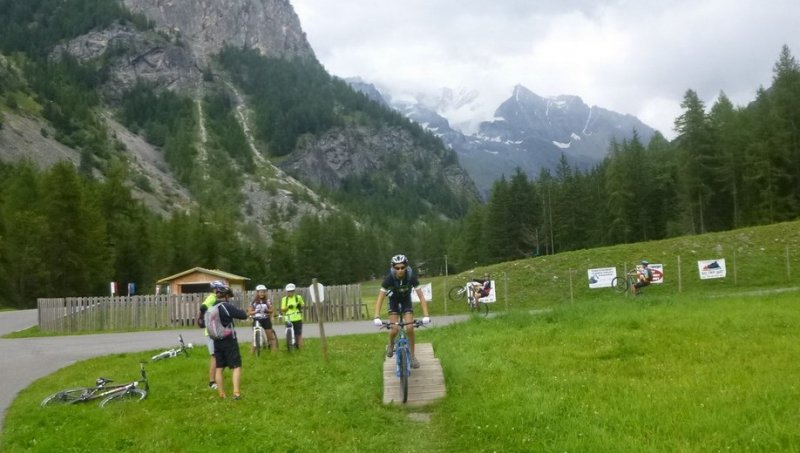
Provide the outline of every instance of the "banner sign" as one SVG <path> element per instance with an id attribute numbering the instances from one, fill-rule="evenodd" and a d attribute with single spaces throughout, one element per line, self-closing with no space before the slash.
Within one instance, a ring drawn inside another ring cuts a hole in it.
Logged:
<path id="1" fill-rule="evenodd" d="M 651 264 L 648 266 L 652 272 L 652 279 L 651 284 L 659 284 L 663 283 L 664 279 L 663 268 L 663 264 Z"/>
<path id="2" fill-rule="evenodd" d="M 715 259 L 713 260 L 701 260 L 697 262 L 700 279 L 705 279 L 722 278 L 726 277 L 726 270 L 725 259 Z"/>
<path id="3" fill-rule="evenodd" d="M 612 281 L 617 275 L 616 267 L 610 267 L 606 268 L 588 269 L 588 276 L 589 288 L 593 289 L 598 288 L 606 288 L 612 286 Z"/>
<path id="4" fill-rule="evenodd" d="M 432 302 L 432 283 L 428 283 L 418 286 L 417 289 L 421 289 L 427 302 Z M 419 299 L 415 291 L 411 291 L 412 303 L 418 303 Z"/>

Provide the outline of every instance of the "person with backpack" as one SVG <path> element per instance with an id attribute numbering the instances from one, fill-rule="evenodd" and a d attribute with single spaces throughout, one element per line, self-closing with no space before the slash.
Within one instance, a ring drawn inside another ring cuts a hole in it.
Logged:
<path id="1" fill-rule="evenodd" d="M 390 263 L 392 267 L 382 283 L 376 300 L 374 325 L 380 327 L 384 324 L 380 317 L 380 312 L 383 301 L 388 295 L 389 299 L 389 322 L 397 323 L 402 313 L 405 322 L 411 355 L 411 368 L 419 368 L 420 364 L 415 355 L 414 327 L 413 323 L 414 317 L 411 290 L 416 291 L 423 313 L 422 323 L 426 325 L 430 323 L 428 306 L 424 294 L 420 288 L 417 276 L 409 265 L 409 261 L 405 255 L 399 254 L 391 258 Z M 394 352 L 394 344 L 395 338 L 399 331 L 397 324 L 392 324 L 389 334 L 389 340 L 386 350 L 386 357 L 392 357 Z"/>
<path id="2" fill-rule="evenodd" d="M 638 294 L 640 288 L 650 285 L 653 277 L 652 270 L 648 267 L 650 263 L 646 260 L 642 260 L 641 265 L 637 272 L 637 282 L 635 282 L 631 288 L 631 292 L 634 297 Z"/>
<path id="3" fill-rule="evenodd" d="M 208 387 L 213 390 L 218 388 L 216 381 L 216 360 L 214 354 L 214 340 L 208 336 L 208 331 L 206 327 L 204 319 L 206 311 L 217 303 L 218 297 L 221 298 L 227 291 L 227 285 L 221 281 L 213 281 L 209 284 L 211 292 L 204 300 L 200 307 L 197 322 L 198 326 L 204 329 L 204 335 L 206 339 L 207 348 L 210 354 L 209 373 L 209 382 Z"/>
<path id="4" fill-rule="evenodd" d="M 286 294 L 281 300 L 281 312 L 287 321 L 291 321 L 294 329 L 297 349 L 301 348 L 303 344 L 302 339 L 302 330 L 303 326 L 302 309 L 305 305 L 303 297 L 299 294 L 295 294 L 296 286 L 292 283 L 288 283 L 285 288 Z"/>
<path id="5" fill-rule="evenodd" d="M 204 320 L 209 336 L 213 341 L 215 364 L 215 380 L 220 398 L 227 398 L 224 386 L 223 372 L 225 368 L 232 368 L 233 398 L 238 400 L 241 396 L 240 388 L 241 370 L 242 364 L 238 341 L 234 327 L 234 319 L 247 320 L 247 313 L 230 302 L 233 293 L 227 286 L 217 291 L 217 302 L 205 311 Z"/>

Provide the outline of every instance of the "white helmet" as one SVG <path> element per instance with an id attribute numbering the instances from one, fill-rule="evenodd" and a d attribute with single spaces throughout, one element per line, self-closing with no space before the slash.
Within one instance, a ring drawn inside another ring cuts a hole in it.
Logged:
<path id="1" fill-rule="evenodd" d="M 266 291 L 267 289 L 266 285 L 260 284 L 256 286 L 255 290 L 258 291 Z"/>
<path id="2" fill-rule="evenodd" d="M 287 292 L 294 291 L 296 290 L 296 286 L 292 283 L 290 283 L 286 285 L 285 290 Z"/>
<path id="3" fill-rule="evenodd" d="M 401 264 L 408 264 L 408 260 L 406 256 L 402 254 L 398 254 L 398 255 L 393 256 L 391 260 L 390 265 Z"/>

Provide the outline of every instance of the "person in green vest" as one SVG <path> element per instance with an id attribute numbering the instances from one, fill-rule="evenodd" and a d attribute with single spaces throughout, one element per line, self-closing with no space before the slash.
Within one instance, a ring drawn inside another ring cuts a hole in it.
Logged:
<path id="1" fill-rule="evenodd" d="M 292 283 L 288 283 L 285 288 L 286 295 L 281 300 L 281 313 L 285 316 L 287 320 L 292 322 L 294 328 L 297 345 L 298 350 L 303 346 L 302 335 L 303 320 L 301 310 L 305 304 L 302 296 L 295 293 L 297 287 Z"/>

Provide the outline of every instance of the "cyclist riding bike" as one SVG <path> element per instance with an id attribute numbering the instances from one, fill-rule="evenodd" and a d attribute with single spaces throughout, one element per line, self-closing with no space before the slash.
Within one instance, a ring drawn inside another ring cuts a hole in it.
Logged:
<path id="1" fill-rule="evenodd" d="M 277 350 L 277 337 L 272 325 L 272 317 L 274 309 L 272 300 L 268 298 L 266 285 L 261 284 L 256 286 L 256 295 L 251 304 L 248 310 L 248 315 L 253 318 L 253 327 L 257 323 L 264 329 L 270 349 L 274 351 Z M 255 352 L 255 345 L 252 345 L 252 352 Z"/>
<path id="2" fill-rule="evenodd" d="M 419 368 L 420 364 L 415 356 L 415 346 L 413 322 L 414 318 L 411 291 L 416 291 L 423 311 L 423 324 L 430 324 L 428 306 L 424 294 L 420 288 L 418 278 L 409 265 L 409 261 L 405 255 L 399 254 L 391 258 L 390 263 L 392 267 L 381 285 L 375 305 L 375 314 L 374 325 L 378 327 L 384 326 L 380 316 L 380 312 L 383 301 L 388 295 L 389 299 L 389 322 L 392 323 L 386 353 L 387 357 L 392 357 L 394 353 L 394 342 L 399 330 L 397 323 L 401 314 L 407 326 L 407 335 L 411 357 L 411 368 Z"/>
<path id="3" fill-rule="evenodd" d="M 634 296 L 638 294 L 640 288 L 650 285 L 653 277 L 652 270 L 648 267 L 650 263 L 646 260 L 642 260 L 641 265 L 637 271 L 637 281 L 633 284 L 631 288 L 631 292 Z"/>
<path id="4" fill-rule="evenodd" d="M 477 303 L 479 299 L 489 296 L 491 291 L 491 279 L 488 273 L 485 273 L 483 279 L 473 279 L 471 286 L 475 303 Z"/>

